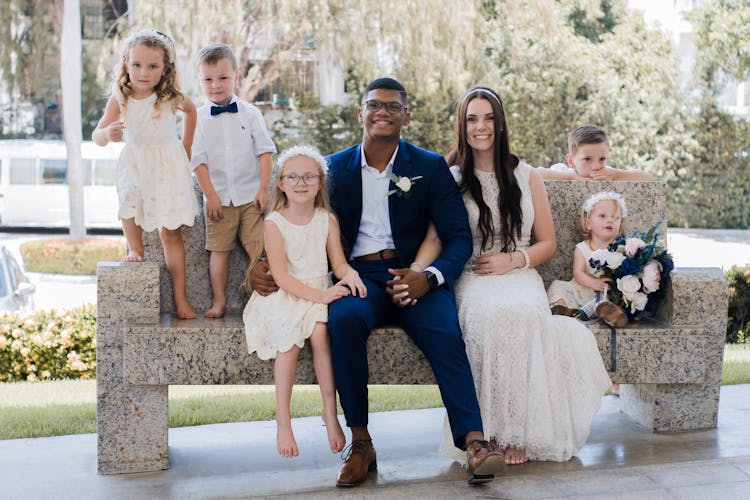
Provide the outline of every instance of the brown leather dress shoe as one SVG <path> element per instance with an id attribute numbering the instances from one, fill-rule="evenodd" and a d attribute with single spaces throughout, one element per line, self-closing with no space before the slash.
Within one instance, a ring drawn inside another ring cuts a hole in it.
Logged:
<path id="1" fill-rule="evenodd" d="M 467 462 L 467 479 L 469 484 L 479 484 L 488 482 L 494 479 L 494 474 L 502 469 L 505 465 L 503 454 L 497 451 L 485 440 L 472 440 L 466 444 Z"/>
<path id="2" fill-rule="evenodd" d="M 338 475 L 336 485 L 340 487 L 351 487 L 363 483 L 367 478 L 367 472 L 377 470 L 376 453 L 371 440 L 355 440 L 351 444 L 343 465 Z"/>

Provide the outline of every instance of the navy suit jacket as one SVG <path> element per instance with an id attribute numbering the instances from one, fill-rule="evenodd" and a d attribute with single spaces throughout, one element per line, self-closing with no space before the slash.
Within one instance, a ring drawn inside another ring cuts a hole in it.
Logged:
<path id="1" fill-rule="evenodd" d="M 388 197 L 390 222 L 393 239 L 401 266 L 406 268 L 412 263 L 425 236 L 429 222 L 434 221 L 442 246 L 442 252 L 432 265 L 441 271 L 449 287 L 460 274 L 472 251 L 472 242 L 466 209 L 454 180 L 443 157 L 436 153 L 419 148 L 401 139 L 393 168 L 394 175 L 411 177 L 423 176 L 414 182 L 407 196 L 399 196 L 397 192 Z M 362 212 L 362 187 L 361 144 L 329 155 L 328 187 L 331 203 L 339 221 L 345 255 L 349 259 L 358 234 Z M 392 181 L 389 190 L 396 188 Z"/>

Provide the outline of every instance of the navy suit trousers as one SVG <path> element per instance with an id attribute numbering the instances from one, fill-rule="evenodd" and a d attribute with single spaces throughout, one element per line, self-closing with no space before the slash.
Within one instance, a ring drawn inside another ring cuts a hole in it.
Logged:
<path id="1" fill-rule="evenodd" d="M 359 427 L 368 425 L 368 376 L 367 341 L 372 329 L 381 324 L 391 322 L 400 325 L 422 351 L 432 368 L 447 411 L 456 447 L 463 448 L 466 433 L 470 431 L 482 431 L 482 423 L 473 380 L 458 320 L 455 302 L 452 292 L 443 287 L 432 290 L 413 306 L 398 309 L 386 292 L 386 282 L 394 278 L 386 269 L 401 267 L 395 258 L 380 261 L 352 262 L 367 287 L 367 298 L 348 296 L 331 303 L 329 307 L 328 327 L 331 344 L 335 382 L 348 427 Z"/>

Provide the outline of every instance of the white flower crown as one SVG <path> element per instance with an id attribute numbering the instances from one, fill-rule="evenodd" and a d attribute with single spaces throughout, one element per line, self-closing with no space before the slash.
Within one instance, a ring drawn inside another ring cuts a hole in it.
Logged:
<path id="1" fill-rule="evenodd" d="M 618 193 L 609 191 L 602 191 L 590 196 L 584 203 L 582 208 L 585 214 L 589 214 L 595 205 L 599 202 L 605 200 L 611 200 L 616 202 L 619 206 L 622 217 L 627 217 L 627 207 L 624 197 Z"/>
<path id="2" fill-rule="evenodd" d="M 326 176 L 328 169 L 328 165 L 325 159 L 316 148 L 312 146 L 301 144 L 292 147 L 284 151 L 278 158 L 276 163 L 276 167 L 273 171 L 274 177 L 278 177 L 283 168 L 284 164 L 291 158 L 299 156 L 304 156 L 313 160 L 320 168 L 323 175 Z"/>

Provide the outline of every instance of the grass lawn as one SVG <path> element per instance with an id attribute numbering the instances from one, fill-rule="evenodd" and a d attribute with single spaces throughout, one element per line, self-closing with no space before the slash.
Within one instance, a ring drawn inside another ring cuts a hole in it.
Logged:
<path id="1" fill-rule="evenodd" d="M 10 439 L 96 432 L 96 382 L 92 380 L 67 380 L 43 382 L 0 383 L 0 439 Z M 170 427 L 177 427 L 215 423 L 262 420 L 273 420 L 275 412 L 275 404 L 273 386 L 169 386 Z M 436 386 L 370 386 L 370 411 L 381 411 L 426 408 L 443 406 Z M 725 350 L 722 384 L 750 384 L 750 344 L 740 345 L 726 345 Z M 319 415 L 322 402 L 317 386 L 295 386 L 292 402 L 293 417 Z"/>

